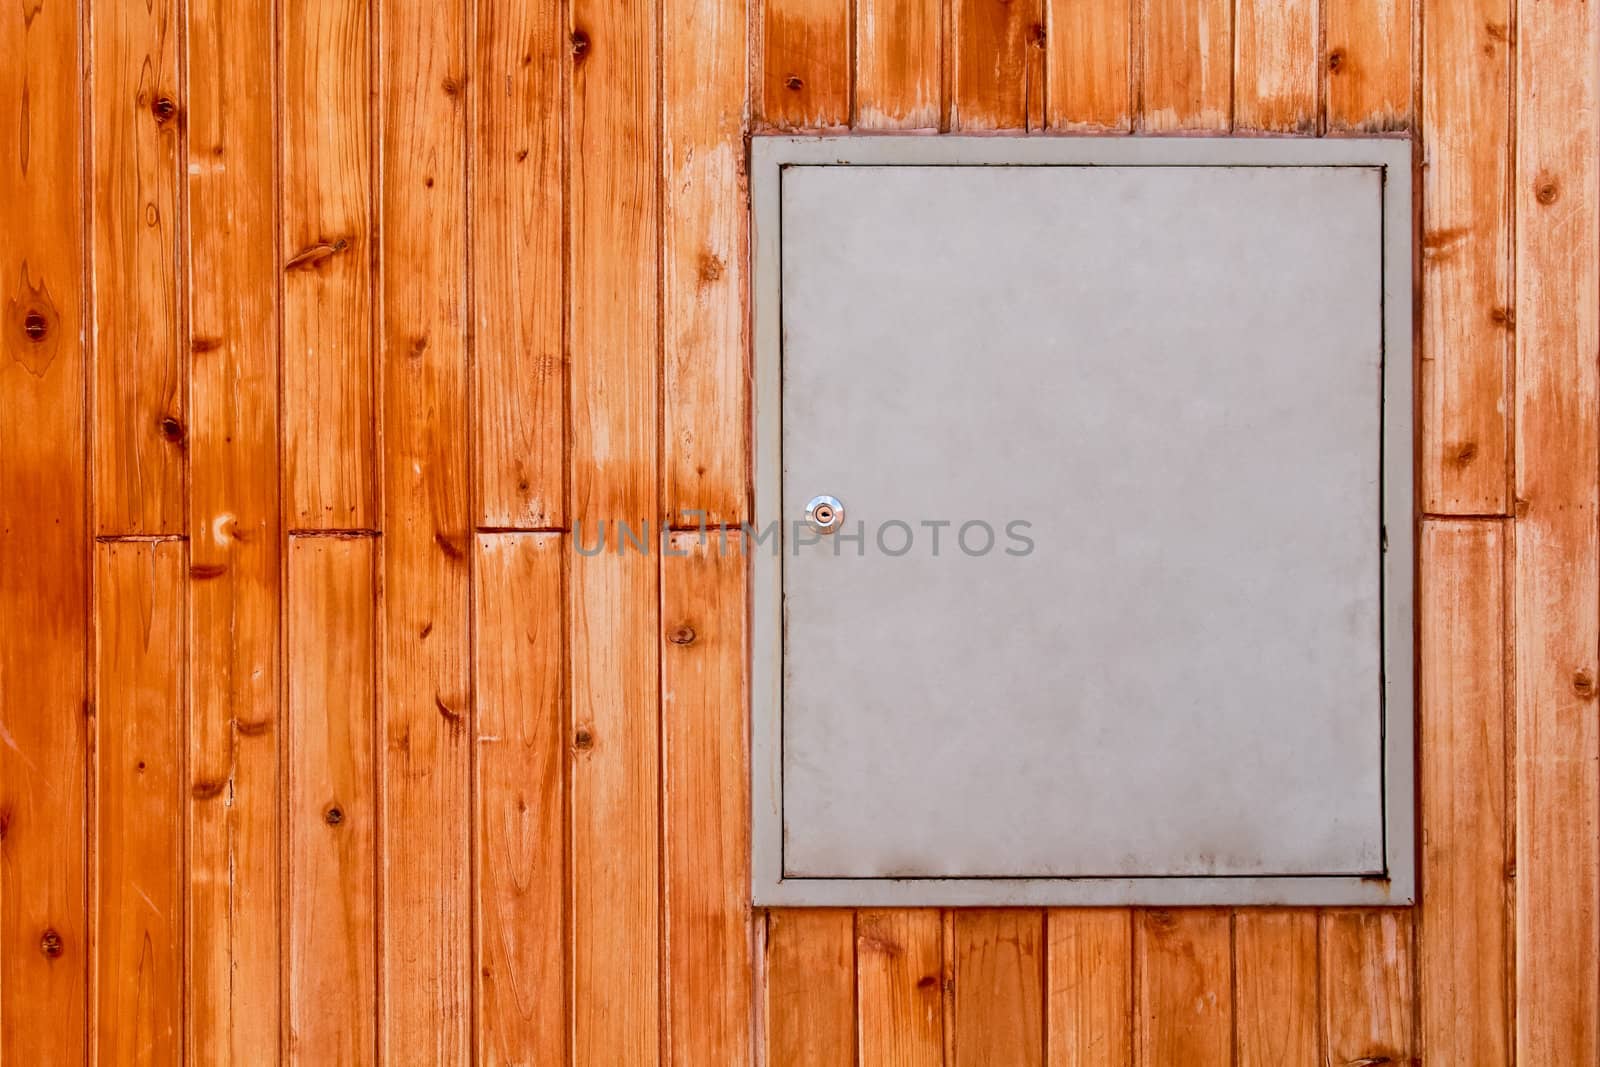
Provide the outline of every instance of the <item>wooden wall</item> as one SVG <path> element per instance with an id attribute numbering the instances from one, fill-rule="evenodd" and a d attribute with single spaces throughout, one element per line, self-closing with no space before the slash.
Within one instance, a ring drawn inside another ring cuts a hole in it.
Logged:
<path id="1" fill-rule="evenodd" d="M 1600 728 L 1597 723 L 1600 268 L 1600 11 L 1578 0 L 772 0 L 218 0 L 27 0 L 0 11 L 0 1065 L 122 1063 L 845 1064 L 1593 1064 L 1600 1060 Z M 744 135 L 764 129 L 1420 135 L 1420 907 L 1401 910 L 748 911 L 746 892 L 745 562 L 692 530 L 747 518 Z M 669 552 L 581 555 L 600 520 L 676 524 Z"/>

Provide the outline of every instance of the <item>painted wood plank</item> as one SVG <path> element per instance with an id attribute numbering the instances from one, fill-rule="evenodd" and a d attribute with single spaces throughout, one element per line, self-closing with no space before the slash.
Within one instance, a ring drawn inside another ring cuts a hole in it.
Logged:
<path id="1" fill-rule="evenodd" d="M 1133 1060 L 1132 1037 L 1132 913 L 1126 909 L 1053 909 L 1048 912 L 1048 1062 L 1051 1067 L 1131 1067 Z"/>
<path id="2" fill-rule="evenodd" d="M 937 909 L 885 909 L 859 911 L 856 921 L 856 968 L 858 1016 L 858 1062 L 864 1065 L 940 1066 L 944 1061 L 943 922 Z"/>
<path id="3" fill-rule="evenodd" d="M 1410 1064 L 1415 1053 L 1413 1011 L 1413 915 L 1408 909 L 1327 910 L 1320 917 L 1320 950 L 1322 1021 L 1324 1039 L 1323 1062 L 1333 1064 L 1385 1063 Z"/>
<path id="4" fill-rule="evenodd" d="M 664 353 L 662 456 L 665 514 L 672 524 L 738 523 L 748 520 L 748 414 L 746 308 L 745 303 L 748 231 L 743 180 L 747 0 L 669 0 L 662 13 L 663 295 L 662 320 Z"/>
<path id="5" fill-rule="evenodd" d="M 854 915 L 848 910 L 786 909 L 769 911 L 767 918 L 766 1001 L 767 1067 L 840 1067 L 855 1063 L 854 972 Z"/>
<path id="6" fill-rule="evenodd" d="M 1048 33 L 1048 97 L 1047 120 L 1050 129 L 1083 132 L 1128 132 L 1131 128 L 1133 114 L 1131 66 L 1132 52 L 1132 0 L 1049 0 Z"/>
<path id="7" fill-rule="evenodd" d="M 1044 913 L 1030 909 L 973 909 L 954 912 L 954 1062 L 956 1066 L 1001 1063 L 1023 1067 L 1044 1063 Z"/>
<path id="8" fill-rule="evenodd" d="M 1230 121 L 1233 62 L 1231 7 L 1227 0 L 1145 0 L 1140 26 L 1141 73 L 1139 130 L 1154 133 L 1190 130 L 1227 130 Z"/>
<path id="9" fill-rule="evenodd" d="M 1510 84 L 1511 54 L 1510 6 L 1506 0 L 1479 0 L 1428 6 L 1421 76 L 1421 125 L 1428 165 L 1421 171 L 1422 201 L 1421 507 L 1428 513 L 1508 514 L 1509 372 L 1515 318 L 1511 290 Z"/>
<path id="10" fill-rule="evenodd" d="M 96 340 L 94 383 L 94 522 L 98 534 L 178 534 L 184 530 L 184 443 L 187 399 L 178 251 L 181 217 L 178 197 L 183 99 L 177 56 L 178 15 L 172 1 L 89 7 L 91 182 L 90 220 L 93 263 L 93 335 Z"/>
<path id="11" fill-rule="evenodd" d="M 364 529 L 376 525 L 375 411 L 372 302 L 370 63 L 369 5 L 363 0 L 283 0 L 280 6 L 283 100 L 281 122 L 283 179 L 281 223 L 285 496 L 286 523 L 300 529 Z"/>
<path id="12" fill-rule="evenodd" d="M 1413 0 L 1324 0 L 1325 88 L 1326 128 L 1330 131 L 1384 132 L 1409 129 L 1412 123 L 1413 97 L 1412 61 Z"/>
<path id="13" fill-rule="evenodd" d="M 744 673 L 747 641 L 747 562 L 737 533 L 724 542 L 721 532 L 674 534 L 663 558 L 663 818 L 668 1062 L 678 1065 L 715 1064 L 731 1067 L 751 1063 L 752 937 L 749 898 L 748 738 Z"/>
<path id="14" fill-rule="evenodd" d="M 1030 128 L 1030 119 L 1044 104 L 1043 57 L 1046 40 L 1043 0 L 953 0 L 951 128 L 964 131 Z"/>
<path id="15" fill-rule="evenodd" d="M 943 65 L 942 31 L 943 5 L 940 0 L 857 0 L 855 7 L 856 88 L 856 127 L 865 130 L 937 130 L 944 112 L 941 104 Z"/>
<path id="16" fill-rule="evenodd" d="M 846 126 L 852 119 L 850 51 L 851 47 L 850 0 L 764 0 L 760 117 L 765 125 L 785 129 L 828 129 Z"/>
<path id="17" fill-rule="evenodd" d="M 186 549 L 180 540 L 105 543 L 96 547 L 95 798 L 96 883 L 95 954 L 96 1020 L 91 1038 L 93 1063 L 159 1064 L 180 1062 L 182 1046 L 183 966 L 183 771 Z"/>
<path id="18" fill-rule="evenodd" d="M 1421 531 L 1419 623 L 1421 891 L 1418 953 L 1422 1050 L 1429 1062 L 1503 1065 L 1509 1063 L 1509 965 L 1507 868 L 1513 853 L 1508 834 L 1504 571 L 1505 527 L 1498 522 L 1426 522 Z"/>
<path id="19" fill-rule="evenodd" d="M 1190 1064 L 1200 1067 L 1231 1064 L 1233 1051 L 1233 1016 L 1230 914 L 1219 909 L 1154 910 L 1136 910 L 1134 918 L 1134 965 L 1137 978 L 1135 1013 L 1136 1062 L 1143 1067 Z"/>
<path id="20" fill-rule="evenodd" d="M 478 534 L 474 603 L 477 778 L 476 859 L 477 960 L 477 1061 L 482 1064 L 562 1064 L 566 1055 L 564 769 L 566 754 L 563 663 L 562 555 L 567 543 L 561 534 Z"/>
<path id="21" fill-rule="evenodd" d="M 187 1058 L 194 1062 L 256 1064 L 280 1056 L 280 891 L 280 540 L 278 284 L 273 46 L 276 30 L 271 0 L 191 0 L 185 37 L 190 84 L 186 169 L 190 227 L 188 248 L 191 349 L 188 529 L 192 578 L 189 602 L 189 873 L 187 909 L 189 990 Z"/>
<path id="22" fill-rule="evenodd" d="M 563 525 L 565 402 L 563 247 L 564 233 L 564 96 L 571 69 L 573 45 L 561 4 L 509 0 L 474 0 L 477 24 L 471 90 L 472 229 L 474 461 L 476 522 L 491 527 L 549 528 Z"/>
<path id="23" fill-rule="evenodd" d="M 1517 5 L 1517 75 L 1515 419 L 1516 524 L 1513 536 L 1516 850 L 1516 1063 L 1588 1063 L 1600 1058 L 1600 975 L 1593 963 L 1600 955 L 1600 824 L 1600 723 L 1596 722 L 1597 648 L 1600 644 L 1596 461 L 1600 446 L 1595 353 L 1600 344 L 1600 210 L 1595 192 L 1600 161 L 1600 14 L 1595 5 L 1544 0 Z"/>
<path id="24" fill-rule="evenodd" d="M 286 878 L 288 913 L 286 931 L 287 1062 L 299 1064 L 356 1067 L 376 1062 L 376 823 L 378 812 L 375 765 L 377 616 L 376 594 L 377 541 L 370 537 L 291 537 L 288 549 L 286 652 L 288 665 Z"/>
<path id="25" fill-rule="evenodd" d="M 465 170 L 466 13 L 464 0 L 383 0 L 378 10 L 382 156 L 380 234 L 383 463 L 383 742 L 380 829 L 380 1054 L 392 1061 L 461 1064 L 470 1059 L 471 991 L 471 834 L 470 777 L 472 710 L 469 637 L 471 551 L 467 453 Z"/>
<path id="26" fill-rule="evenodd" d="M 1311 134 L 1318 128 L 1318 0 L 1239 0 L 1235 11 L 1233 117 L 1235 130 Z"/>
<path id="27" fill-rule="evenodd" d="M 600 555 L 575 555 L 571 562 L 570 638 L 573 751 L 570 768 L 573 1033 L 575 1063 L 656 1063 L 661 1053 L 659 771 L 659 544 L 650 540 L 659 518 L 658 449 L 660 383 L 657 257 L 660 249 L 657 12 L 651 5 L 619 5 L 607 0 L 575 0 L 572 11 L 577 48 L 572 100 L 571 233 L 571 514 L 578 547 L 594 544 L 605 522 L 610 547 Z M 624 544 L 622 523 L 643 543 Z"/>
<path id="28" fill-rule="evenodd" d="M 1234 913 L 1236 1015 L 1235 1064 L 1239 1067 L 1320 1067 L 1318 1047 L 1318 919 L 1315 910 L 1249 910 Z"/>

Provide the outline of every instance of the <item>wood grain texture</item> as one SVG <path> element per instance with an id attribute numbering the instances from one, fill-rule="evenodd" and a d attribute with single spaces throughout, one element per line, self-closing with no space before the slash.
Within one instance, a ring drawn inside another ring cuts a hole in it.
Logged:
<path id="1" fill-rule="evenodd" d="M 1538 0 L 1517 7 L 1516 249 L 1515 426 L 1516 523 L 1513 535 L 1516 851 L 1516 1063 L 1584 1063 L 1600 1058 L 1600 975 L 1593 963 L 1600 955 L 1600 825 L 1600 731 L 1596 719 L 1600 592 L 1596 531 L 1600 430 L 1595 353 L 1600 344 L 1600 221 L 1595 190 L 1600 149 L 1600 13 L 1593 4 Z"/>
<path id="2" fill-rule="evenodd" d="M 1132 913 L 1127 909 L 1072 909 L 1051 909 L 1047 914 L 1048 944 L 1048 1067 L 1131 1067 L 1133 1062 Z"/>
<path id="3" fill-rule="evenodd" d="M 376 597 L 377 542 L 371 537 L 294 537 L 288 547 L 286 654 L 289 661 L 286 740 L 287 766 L 287 1057 L 289 1063 L 353 1067 L 376 1062 L 376 821 L 378 813 L 375 764 L 377 615 Z"/>
<path id="4" fill-rule="evenodd" d="M 969 131 L 1038 129 L 1039 123 L 1030 121 L 1043 106 L 1045 87 L 1042 75 L 1046 37 L 1043 0 L 953 0 L 952 40 L 953 58 L 951 117 L 952 130 Z"/>
<path id="5" fill-rule="evenodd" d="M 942 28 L 943 0 L 855 0 L 856 91 L 855 128 L 863 130 L 935 130 L 940 127 L 944 110 L 941 102 L 943 66 Z"/>
<path id="6" fill-rule="evenodd" d="M 551 528 L 564 524 L 565 365 L 563 253 L 565 95 L 570 76 L 573 47 L 562 4 L 501 0 L 472 0 L 477 27 L 469 89 L 471 97 L 471 168 L 473 363 L 475 522 L 490 527 Z"/>
<path id="7" fill-rule="evenodd" d="M 1235 10 L 1233 120 L 1234 130 L 1274 133 L 1315 133 L 1318 126 L 1318 0 L 1239 0 Z"/>
<path id="8" fill-rule="evenodd" d="M 1413 77 L 1412 66 L 1413 28 L 1413 0 L 1322 0 L 1326 51 L 1324 95 L 1327 131 L 1381 132 L 1405 130 L 1412 126 Z"/>
<path id="9" fill-rule="evenodd" d="M 829 129 L 847 126 L 852 116 L 850 51 L 851 45 L 850 0 L 763 0 L 760 120 L 767 126 L 783 129 Z"/>
<path id="10" fill-rule="evenodd" d="M 1422 510 L 1428 513 L 1509 514 L 1510 384 L 1508 380 L 1515 323 L 1511 285 L 1510 81 L 1512 77 L 1510 7 L 1506 0 L 1427 5 L 1423 47 L 1420 125 L 1428 163 L 1422 171 L 1421 452 L 1419 475 Z"/>
<path id="11" fill-rule="evenodd" d="M 95 339 L 93 457 L 96 473 L 92 489 L 97 534 L 178 534 L 184 530 L 184 450 L 187 370 L 181 324 L 179 157 L 184 97 L 178 70 L 178 20 L 176 3 L 160 0 L 146 4 L 97 5 L 89 9 L 91 186 L 90 215 L 93 291 L 92 335 Z"/>
<path id="12" fill-rule="evenodd" d="M 1312 909 L 1289 910 L 1239 910 L 1234 917 L 1235 1025 L 1235 1064 L 1239 1067 L 1321 1067 L 1318 1048 L 1318 918 Z"/>
<path id="13" fill-rule="evenodd" d="M 188 529 L 191 569 L 189 608 L 190 776 L 188 925 L 190 1020 L 187 1058 L 196 1062 L 254 1064 L 279 1057 L 281 1033 L 280 878 L 280 519 L 277 211 L 273 47 L 276 30 L 271 0 L 193 0 L 187 5 L 189 290 L 192 361 Z"/>
<path id="14" fill-rule="evenodd" d="M 566 1053 L 565 860 L 564 792 L 566 752 L 563 663 L 562 555 L 567 543 L 561 534 L 478 534 L 474 601 L 477 786 L 476 826 L 477 1062 L 487 1065 L 562 1064 Z"/>
<path id="15" fill-rule="evenodd" d="M 95 957 L 96 1021 L 91 1037 L 91 1062 L 114 1064 L 163 1064 L 180 1062 L 183 1036 L 183 766 L 184 698 L 186 552 L 182 541 L 98 544 L 95 551 L 96 619 L 95 721 L 97 867 L 95 905 Z"/>
<path id="16" fill-rule="evenodd" d="M 849 910 L 785 909 L 768 912 L 766 948 L 767 1067 L 840 1067 L 855 1063 L 854 970 L 854 915 Z"/>
<path id="17" fill-rule="evenodd" d="M 1409 910 L 1378 909 L 1324 911 L 1320 917 L 1320 949 L 1323 1063 L 1411 1063 L 1415 1053 L 1413 1006 L 1413 913 Z"/>
<path id="18" fill-rule="evenodd" d="M 856 954 L 858 1057 L 860 1064 L 940 1067 L 944 1061 L 943 921 L 937 909 L 882 909 L 859 911 L 856 921 Z"/>
<path id="19" fill-rule="evenodd" d="M 470 739 L 473 726 L 469 638 L 471 540 L 468 496 L 466 344 L 465 7 L 463 0 L 383 0 L 378 9 L 382 136 L 380 241 L 383 453 L 383 747 L 380 765 L 380 1054 L 397 1063 L 462 1064 L 470 1059 L 471 866 Z"/>
<path id="20" fill-rule="evenodd" d="M 372 198 L 369 4 L 362 0 L 280 0 L 283 170 L 281 234 L 285 494 L 286 520 L 292 529 L 369 529 L 376 525 L 375 405 L 372 300 Z"/>
<path id="21" fill-rule="evenodd" d="M 735 524 L 748 520 L 748 444 L 746 295 L 748 228 L 745 213 L 743 125 L 746 102 L 743 46 L 747 23 L 746 0 L 669 0 L 662 12 L 662 326 L 663 334 L 662 463 L 664 516 L 671 524 Z"/>
<path id="22" fill-rule="evenodd" d="M 1032 1067 L 1044 1062 L 1044 988 L 1045 952 L 1043 912 L 1030 909 L 969 909 L 954 912 L 954 1063 L 959 1066 L 1002 1063 L 1019 1067 Z"/>
<path id="23" fill-rule="evenodd" d="M 668 1062 L 677 1065 L 715 1064 L 738 1067 L 752 1060 L 752 936 L 749 897 L 749 772 L 744 669 L 747 643 L 747 561 L 737 533 L 724 540 L 720 532 L 673 534 L 662 564 L 663 847 Z"/>
<path id="24" fill-rule="evenodd" d="M 1228 0 L 1145 0 L 1140 22 L 1141 84 L 1138 128 L 1143 132 L 1160 133 L 1193 130 L 1227 130 L 1231 118 L 1232 46 L 1232 11 Z"/>
<path id="25" fill-rule="evenodd" d="M 1137 910 L 1134 919 L 1134 965 L 1138 984 L 1135 1009 L 1136 1062 L 1143 1067 L 1165 1067 L 1172 1064 L 1225 1065 L 1232 1062 L 1234 1010 L 1232 988 L 1230 913 L 1219 909 L 1188 909 L 1180 910 Z"/>
<path id="26" fill-rule="evenodd" d="M 1050 129 L 1080 132 L 1129 132 L 1133 119 L 1131 62 L 1133 0 L 1049 0 L 1048 29 L 1048 101 L 1046 120 Z"/>
<path id="27" fill-rule="evenodd" d="M 1507 868 L 1513 854 L 1507 824 L 1507 735 L 1504 578 L 1506 526 L 1493 522 L 1428 522 L 1421 528 L 1419 624 L 1421 893 L 1418 955 L 1422 1052 L 1430 1062 L 1502 1065 L 1509 1063 L 1508 899 Z"/>

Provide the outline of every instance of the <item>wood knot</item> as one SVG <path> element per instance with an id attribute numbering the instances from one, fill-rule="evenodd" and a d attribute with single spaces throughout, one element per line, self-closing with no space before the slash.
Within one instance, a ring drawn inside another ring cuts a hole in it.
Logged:
<path id="1" fill-rule="evenodd" d="M 145 760 L 139 760 L 136 764 L 136 769 L 138 773 L 144 773 L 147 765 Z"/>
<path id="2" fill-rule="evenodd" d="M 63 952 L 63 940 L 60 934 L 53 929 L 46 929 L 43 933 L 40 940 L 40 950 L 45 957 L 51 959 L 59 958 Z"/>
<path id="3" fill-rule="evenodd" d="M 1536 200 L 1542 205 L 1548 206 L 1553 204 L 1559 199 L 1560 191 L 1558 183 L 1553 179 L 1547 177 L 1538 181 L 1535 190 Z"/>
<path id="4" fill-rule="evenodd" d="M 930 989 L 934 987 L 938 984 L 938 980 L 936 976 L 932 975 L 923 975 L 916 983 L 918 989 Z"/>
<path id="5" fill-rule="evenodd" d="M 784 82 L 785 87 L 792 91 L 800 91 L 804 86 L 804 81 L 798 75 L 791 73 L 785 77 Z"/>
<path id="6" fill-rule="evenodd" d="M 166 440 L 173 443 L 179 443 L 183 441 L 185 436 L 185 429 L 180 420 L 175 417 L 168 415 L 159 420 L 159 430 L 162 437 Z"/>
<path id="7" fill-rule="evenodd" d="M 673 645 L 686 646 L 694 643 L 697 638 L 696 631 L 691 627 L 686 625 L 676 628 L 669 636 L 669 640 Z"/>
<path id="8" fill-rule="evenodd" d="M 1478 454 L 1478 447 L 1475 443 L 1467 442 L 1458 447 L 1455 454 L 1455 462 L 1459 465 L 1464 466 L 1470 464 Z"/>
<path id="9" fill-rule="evenodd" d="M 1034 47 L 1042 49 L 1046 47 L 1047 43 L 1047 34 L 1046 27 L 1041 23 L 1035 21 L 1030 30 L 1030 37 L 1031 43 Z"/>
<path id="10" fill-rule="evenodd" d="M 1329 53 L 1327 61 L 1327 68 L 1329 72 L 1335 74 L 1339 73 L 1345 64 L 1346 54 L 1343 49 L 1336 48 Z"/>
<path id="11" fill-rule="evenodd" d="M 1592 699 L 1596 693 L 1594 676 L 1588 671 L 1580 669 L 1574 675 L 1572 681 L 1573 690 L 1581 699 Z"/>
<path id="12" fill-rule="evenodd" d="M 164 95 L 152 101 L 151 110 L 153 115 L 158 124 L 164 125 L 172 120 L 176 115 L 178 110 L 174 101 Z"/>
<path id="13" fill-rule="evenodd" d="M 326 824 L 330 826 L 339 826 L 344 820 L 344 814 L 341 808 L 336 805 L 327 808 L 323 816 Z"/>
<path id="14" fill-rule="evenodd" d="M 580 726 L 576 728 L 574 735 L 574 746 L 579 750 L 589 750 L 593 745 L 593 735 L 588 727 Z"/>
<path id="15" fill-rule="evenodd" d="M 1491 308 L 1489 315 L 1491 322 L 1501 327 L 1509 330 L 1515 327 L 1515 313 L 1513 307 L 1498 305 Z"/>
<path id="16" fill-rule="evenodd" d="M 571 53 L 575 63 L 581 63 L 589 54 L 591 47 L 591 41 L 586 32 L 581 29 L 575 29 L 570 36 L 570 45 Z"/>
<path id="17" fill-rule="evenodd" d="M 37 310 L 31 310 L 26 313 L 23 323 L 23 331 L 29 340 L 35 343 L 43 342 L 48 334 L 48 322 L 45 316 Z"/>

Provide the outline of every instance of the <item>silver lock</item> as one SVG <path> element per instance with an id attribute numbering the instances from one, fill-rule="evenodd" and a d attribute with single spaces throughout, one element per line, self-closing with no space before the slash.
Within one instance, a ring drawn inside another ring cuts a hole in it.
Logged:
<path id="1" fill-rule="evenodd" d="M 844 506 L 837 498 L 826 495 L 820 495 L 813 498 L 807 505 L 805 513 L 806 522 L 813 529 L 822 534 L 829 534 L 841 527 L 845 516 Z"/>

